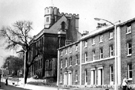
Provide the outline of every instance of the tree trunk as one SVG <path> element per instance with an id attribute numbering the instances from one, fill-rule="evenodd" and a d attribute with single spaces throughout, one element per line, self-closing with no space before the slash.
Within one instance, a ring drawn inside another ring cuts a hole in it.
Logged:
<path id="1" fill-rule="evenodd" d="M 28 75 L 29 71 L 29 67 L 27 65 L 25 71 L 24 83 L 26 84 L 27 82 Z"/>
<path id="2" fill-rule="evenodd" d="M 28 58 L 28 51 L 25 52 L 24 65 L 24 83 L 25 85 L 27 83 L 27 79 L 29 71 L 29 68 L 27 64 Z"/>

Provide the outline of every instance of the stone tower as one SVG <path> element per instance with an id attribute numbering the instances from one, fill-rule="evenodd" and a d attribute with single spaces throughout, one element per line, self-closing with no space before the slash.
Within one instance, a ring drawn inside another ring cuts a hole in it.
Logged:
<path id="1" fill-rule="evenodd" d="M 46 6 L 45 11 L 44 20 L 45 18 L 44 23 L 44 28 L 48 28 L 55 23 L 58 19 L 59 9 L 56 7 L 47 7 Z"/>

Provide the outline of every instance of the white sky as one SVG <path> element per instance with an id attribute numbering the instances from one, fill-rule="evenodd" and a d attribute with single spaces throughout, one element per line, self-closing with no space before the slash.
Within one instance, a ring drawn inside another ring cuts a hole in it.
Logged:
<path id="1" fill-rule="evenodd" d="M 86 30 L 91 31 L 95 29 L 96 25 L 97 22 L 93 19 L 96 17 L 106 19 L 112 22 L 115 22 L 119 20 L 124 21 L 135 17 L 135 9 L 134 11 L 135 5 L 135 0 L 0 0 L 0 28 L 4 25 L 12 25 L 15 21 L 22 20 L 29 20 L 33 22 L 33 26 L 34 30 L 32 31 L 32 35 L 37 34 L 44 26 L 44 8 L 50 6 L 54 6 L 59 8 L 60 12 L 71 13 L 79 14 L 80 15 L 79 24 L 79 30 L 81 31 Z M 0 53 L 2 53 L 4 57 L 8 53 L 4 53 L 4 50 L 0 50 Z"/>

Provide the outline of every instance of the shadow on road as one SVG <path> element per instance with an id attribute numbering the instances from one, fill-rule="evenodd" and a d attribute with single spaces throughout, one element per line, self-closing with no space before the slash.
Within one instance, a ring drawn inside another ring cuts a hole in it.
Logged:
<path id="1" fill-rule="evenodd" d="M 26 89 L 14 86 L 10 85 L 6 85 L 3 83 L 1 83 L 1 85 L 0 90 L 32 90 L 30 89 Z"/>

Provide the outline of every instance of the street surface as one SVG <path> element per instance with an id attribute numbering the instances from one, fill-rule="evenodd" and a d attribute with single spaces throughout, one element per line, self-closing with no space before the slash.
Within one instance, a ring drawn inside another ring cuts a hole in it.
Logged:
<path id="1" fill-rule="evenodd" d="M 26 84 L 24 86 L 22 79 L 20 82 L 16 82 L 14 81 L 8 80 L 8 85 L 5 85 L 5 79 L 2 79 L 0 90 L 70 90 L 68 89 L 60 88 L 60 89 L 56 87 L 44 86 L 42 86 L 38 85 L 40 86 L 36 85 Z M 14 82 L 14 86 L 13 84 Z M 29 80 L 28 79 L 28 81 L 29 81 Z"/>
<path id="2" fill-rule="evenodd" d="M 5 85 L 5 83 L 1 83 L 1 85 L 0 90 L 33 90 L 31 89 L 26 89 L 19 87 L 17 87 L 9 85 Z"/>
<path id="3" fill-rule="evenodd" d="M 4 85 L 6 84 L 2 82 L 1 85 L 0 90 L 59 90 L 57 88 L 51 87 L 40 86 L 30 85 L 26 85 L 28 84 L 24 85 L 20 85 L 16 86 L 12 85 Z"/>

